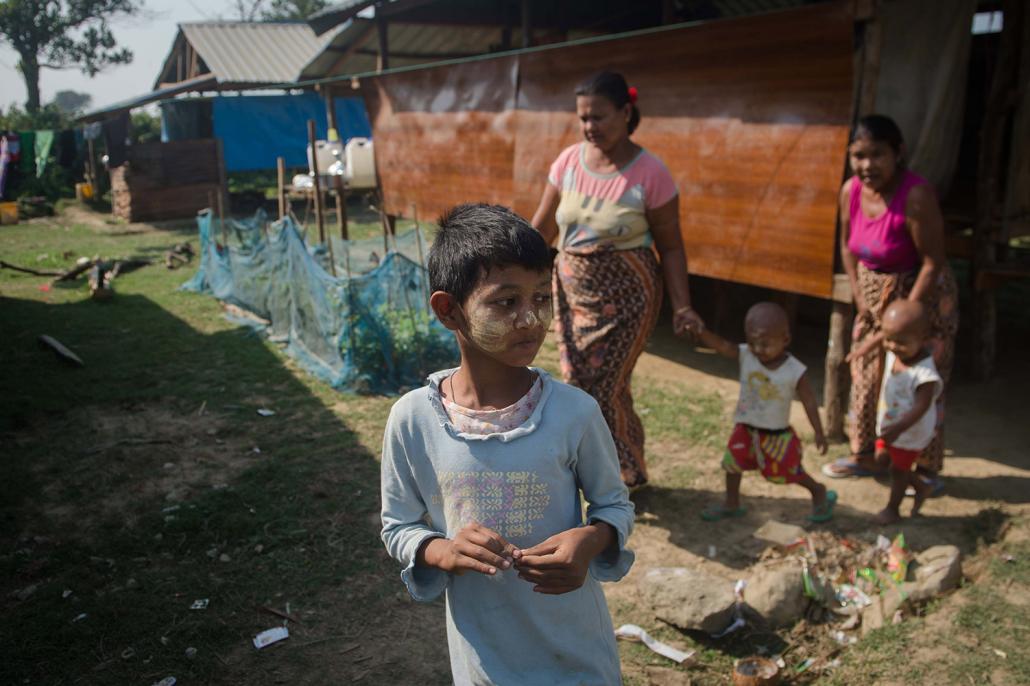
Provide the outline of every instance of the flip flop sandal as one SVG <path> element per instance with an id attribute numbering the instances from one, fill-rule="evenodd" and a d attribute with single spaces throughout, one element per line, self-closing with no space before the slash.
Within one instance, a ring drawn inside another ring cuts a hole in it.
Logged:
<path id="1" fill-rule="evenodd" d="M 857 477 L 858 478 L 875 476 L 876 473 L 863 467 L 856 461 L 848 457 L 844 457 L 838 459 L 831 463 L 824 464 L 821 469 L 822 473 L 829 478 L 838 479 Z"/>
<path id="2" fill-rule="evenodd" d="M 747 511 L 745 507 L 739 507 L 732 510 L 720 505 L 707 508 L 702 511 L 701 518 L 705 521 L 713 522 L 725 519 L 742 517 Z"/>
<path id="3" fill-rule="evenodd" d="M 919 476 L 919 478 L 932 487 L 926 497 L 927 499 L 939 496 L 944 491 L 944 480 L 939 478 Z M 915 497 L 915 490 L 910 486 L 906 488 L 905 495 L 907 497 Z"/>
<path id="4" fill-rule="evenodd" d="M 815 523 L 821 523 L 829 521 L 833 518 L 833 514 L 836 503 L 838 499 L 838 493 L 834 490 L 828 490 L 826 496 L 826 500 L 824 504 L 807 517 L 808 521 Z"/>

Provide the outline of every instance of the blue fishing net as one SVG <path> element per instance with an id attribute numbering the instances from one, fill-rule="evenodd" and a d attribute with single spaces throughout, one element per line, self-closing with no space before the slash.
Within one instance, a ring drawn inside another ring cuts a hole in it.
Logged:
<path id="1" fill-rule="evenodd" d="M 251 220 L 227 220 L 225 232 L 216 232 L 211 212 L 198 214 L 200 241 L 200 265 L 196 274 L 181 287 L 185 290 L 209 293 L 259 317 L 270 339 L 285 345 L 285 351 L 309 371 L 341 390 L 391 394 L 422 384 L 428 372 L 456 365 L 459 355 L 453 336 L 436 320 L 428 306 L 428 275 L 424 267 L 425 248 L 420 230 L 413 230 L 385 244 L 383 239 L 347 241 L 331 237 L 331 254 L 328 246 L 310 246 L 290 216 L 270 224 L 261 209 Z"/>

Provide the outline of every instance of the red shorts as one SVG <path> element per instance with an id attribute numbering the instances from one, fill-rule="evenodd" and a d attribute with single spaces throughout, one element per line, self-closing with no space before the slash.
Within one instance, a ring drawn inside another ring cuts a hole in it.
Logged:
<path id="1" fill-rule="evenodd" d="M 895 470 L 902 471 L 911 471 L 916 461 L 922 452 L 921 450 L 914 450 L 901 448 L 886 444 L 886 442 L 878 438 L 875 442 L 875 450 L 878 455 L 885 451 L 889 454 L 892 466 Z"/>
<path id="2" fill-rule="evenodd" d="M 776 483 L 794 483 L 803 478 L 805 473 L 802 464 L 802 453 L 800 440 L 792 428 L 777 430 L 760 429 L 737 423 L 734 428 L 728 443 L 722 465 L 724 470 L 730 473 L 740 473 L 751 470 L 759 470 L 766 480 Z"/>

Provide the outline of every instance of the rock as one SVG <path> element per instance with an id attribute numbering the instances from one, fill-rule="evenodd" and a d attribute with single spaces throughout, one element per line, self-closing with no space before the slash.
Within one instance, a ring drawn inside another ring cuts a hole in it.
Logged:
<path id="1" fill-rule="evenodd" d="M 752 534 L 752 537 L 768 542 L 785 547 L 795 543 L 806 536 L 806 531 L 800 527 L 795 525 L 787 524 L 773 520 L 767 520 L 763 525 Z"/>
<path id="2" fill-rule="evenodd" d="M 185 654 L 186 658 L 191 660 L 195 659 L 197 653 L 197 649 L 191 646 L 186 648 Z"/>
<path id="3" fill-rule="evenodd" d="M 645 599 L 651 606 L 657 618 L 682 629 L 700 630 L 712 634 L 724 630 L 734 619 L 735 599 L 732 581 L 702 571 L 685 568 L 653 568 L 645 574 L 641 584 Z"/>
<path id="4" fill-rule="evenodd" d="M 219 560 L 224 563 L 231 562 L 231 558 L 228 554 L 224 553 L 223 553 L 219 556 Z"/>
<path id="5" fill-rule="evenodd" d="M 961 560 L 961 552 L 957 547 L 950 545 L 941 545 L 928 548 L 915 556 L 914 575 L 915 590 L 910 594 L 913 602 L 923 602 L 939 595 L 957 586 L 962 577 Z"/>
<path id="6" fill-rule="evenodd" d="M 807 606 L 807 600 L 804 594 L 804 584 L 801 565 L 795 560 L 789 559 L 756 565 L 753 569 L 744 593 L 748 606 L 762 616 L 771 627 L 780 627 L 790 625 L 802 617 Z"/>
<path id="7" fill-rule="evenodd" d="M 862 619 L 861 633 L 863 637 L 870 632 L 893 622 L 896 614 L 914 589 L 915 585 L 911 583 L 905 583 L 899 588 L 893 588 L 886 590 L 880 594 L 871 596 L 872 604 L 864 608 L 861 615 Z"/>

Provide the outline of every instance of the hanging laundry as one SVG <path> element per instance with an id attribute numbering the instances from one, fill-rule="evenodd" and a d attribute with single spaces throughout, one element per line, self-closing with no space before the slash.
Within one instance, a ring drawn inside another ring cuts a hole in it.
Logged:
<path id="1" fill-rule="evenodd" d="M 36 173 L 37 178 L 42 177 L 46 168 L 55 137 L 55 132 L 52 130 L 40 130 L 35 132 L 35 142 L 34 146 Z"/>

